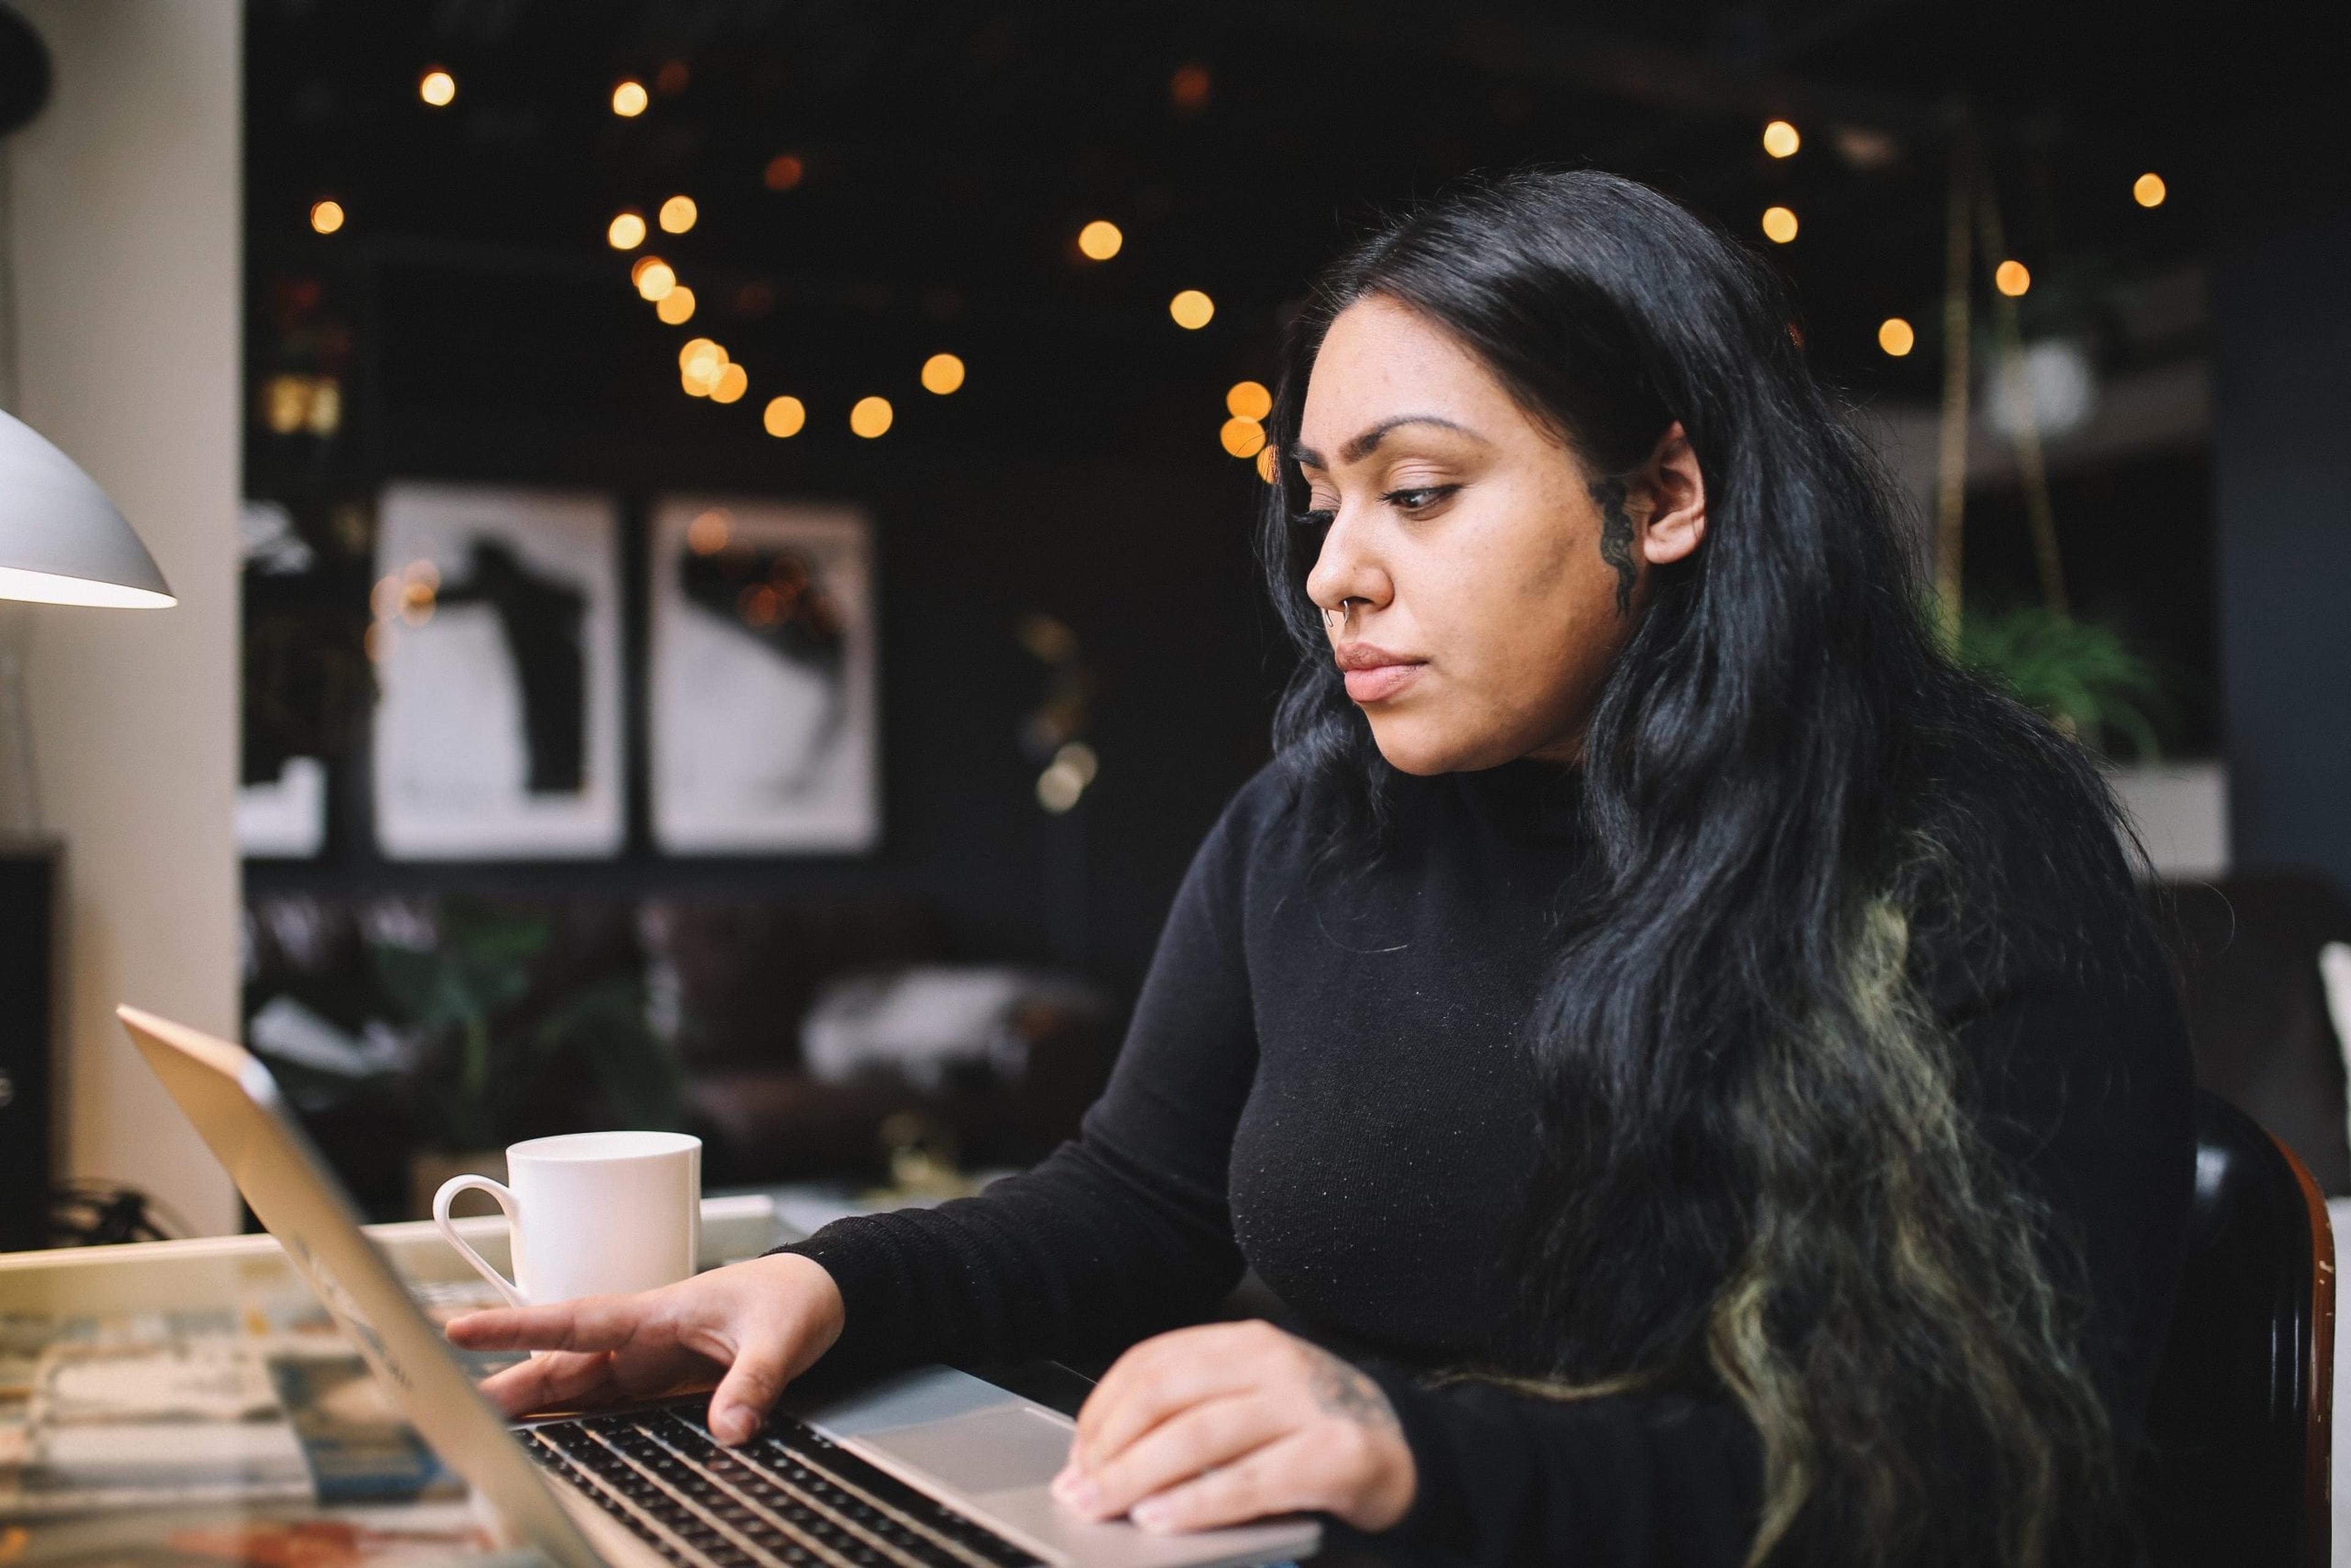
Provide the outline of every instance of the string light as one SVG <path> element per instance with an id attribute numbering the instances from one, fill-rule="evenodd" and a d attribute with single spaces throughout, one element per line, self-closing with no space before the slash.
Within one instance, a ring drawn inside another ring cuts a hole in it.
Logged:
<path id="1" fill-rule="evenodd" d="M 803 162 L 799 157 L 787 153 L 773 157 L 767 165 L 764 173 L 764 182 L 768 189 L 779 192 L 791 189 L 801 182 L 805 172 Z"/>
<path id="2" fill-rule="evenodd" d="M 851 428 L 859 436 L 870 439 L 879 437 L 890 429 L 893 421 L 893 409 L 886 398 L 875 395 L 860 399 L 852 407 L 850 416 Z"/>
<path id="3" fill-rule="evenodd" d="M 444 68 L 434 68 L 424 72 L 419 82 L 419 96 L 426 105 L 437 108 L 448 106 L 456 95 L 456 84 L 452 74 Z"/>
<path id="4" fill-rule="evenodd" d="M 2151 172 L 2139 175 L 2132 186 L 2133 198 L 2141 207 L 2151 209 L 2162 204 L 2168 194 L 2168 188 L 2163 179 L 2158 174 Z"/>
<path id="5" fill-rule="evenodd" d="M 695 296 L 690 288 L 681 284 L 675 286 L 656 303 L 656 315 L 664 325 L 682 325 L 692 319 L 695 309 Z"/>
<path id="6" fill-rule="evenodd" d="M 1796 215 L 1791 209 L 1783 205 L 1774 205 L 1766 209 L 1761 218 L 1761 226 L 1766 237 L 1777 244 L 1789 244 L 1797 235 L 1799 226 Z"/>
<path id="7" fill-rule="evenodd" d="M 679 355 L 682 385 L 688 394 L 698 397 L 708 396 L 719 382 L 728 363 L 728 357 L 725 349 L 708 338 L 697 338 L 690 340 L 681 348 Z"/>
<path id="8" fill-rule="evenodd" d="M 690 522 L 686 537 L 687 547 L 695 554 L 705 556 L 716 554 L 726 547 L 731 535 L 731 516 L 724 507 L 712 507 L 700 513 Z"/>
<path id="9" fill-rule="evenodd" d="M 1123 233 L 1117 225 L 1106 220 L 1099 219 L 1087 223 L 1081 230 L 1077 237 L 1078 247 L 1086 257 L 1098 261 L 1107 260 L 1118 254 L 1123 244 Z"/>
<path id="10" fill-rule="evenodd" d="M 345 209 L 338 201 L 329 198 L 313 203 L 308 214 L 310 226 L 320 235 L 333 234 L 344 226 L 346 216 Z"/>
<path id="11" fill-rule="evenodd" d="M 611 219 L 607 231 L 608 243 L 613 249 L 632 250 L 643 242 L 646 235 L 646 225 L 642 215 L 632 210 L 624 210 Z"/>
<path id="12" fill-rule="evenodd" d="M 766 406 L 763 415 L 763 425 L 768 434 L 778 438 L 786 438 L 795 435 L 805 426 L 807 416 L 805 406 L 798 397 L 783 395 L 771 399 Z"/>
<path id="13" fill-rule="evenodd" d="M 643 85 L 632 79 L 624 79 L 614 87 L 611 99 L 611 110 L 622 118 L 634 118 L 643 113 L 649 103 L 649 96 Z"/>
<path id="14" fill-rule="evenodd" d="M 693 228 L 698 217 L 698 208 L 690 196 L 676 194 L 665 200 L 658 211 L 658 223 L 665 233 L 675 235 L 686 233 Z"/>
<path id="15" fill-rule="evenodd" d="M 1252 458 L 1266 449 L 1267 440 L 1262 424 L 1257 419 L 1236 416 L 1225 422 L 1220 430 L 1220 441 L 1225 452 L 1237 458 Z"/>
<path id="16" fill-rule="evenodd" d="M 925 389 L 937 395 L 948 395 L 958 390 L 965 381 L 966 370 L 964 362 L 955 354 L 942 352 L 931 356 L 923 364 L 920 374 L 921 382 Z"/>
<path id="17" fill-rule="evenodd" d="M 1255 461 L 1255 465 L 1259 477 L 1269 485 L 1278 483 L 1279 466 L 1273 448 L 1269 445 L 1260 449 Z"/>
<path id="18" fill-rule="evenodd" d="M 708 394 L 713 402 L 730 404 L 741 399 L 747 390 L 747 373 L 739 363 L 728 362 L 721 370 Z"/>
<path id="19" fill-rule="evenodd" d="M 650 302 L 658 303 L 677 286 L 676 275 L 671 267 L 657 256 L 650 256 L 642 259 L 632 270 L 632 278 L 642 298 Z"/>
<path id="20" fill-rule="evenodd" d="M 1773 120 L 1765 126 L 1762 134 L 1762 145 L 1768 155 L 1775 159 L 1785 159 L 1799 152 L 1802 142 L 1801 134 L 1792 123 L 1783 120 Z"/>
<path id="21" fill-rule="evenodd" d="M 1229 413 L 1238 418 L 1261 420 L 1270 413 L 1272 402 L 1270 392 L 1259 382 L 1246 380 L 1233 385 L 1228 392 L 1226 404 Z"/>
<path id="22" fill-rule="evenodd" d="M 1196 330 L 1206 326 L 1213 317 L 1216 307 L 1208 295 L 1197 289 L 1186 289 L 1174 296 L 1169 304 L 1169 313 L 1178 326 L 1189 330 Z"/>
<path id="23" fill-rule="evenodd" d="M 2031 275 L 2026 267 L 2017 260 L 2010 259 L 2001 262 L 1994 272 L 1994 284 L 2001 294 L 2012 298 L 2021 297 L 2027 292 L 2031 285 Z"/>
<path id="24" fill-rule="evenodd" d="M 1877 340 L 1884 352 L 1892 357 L 1905 357 L 1912 351 L 1916 342 L 1915 329 L 1907 319 L 1893 316 L 1883 321 L 1878 329 Z"/>

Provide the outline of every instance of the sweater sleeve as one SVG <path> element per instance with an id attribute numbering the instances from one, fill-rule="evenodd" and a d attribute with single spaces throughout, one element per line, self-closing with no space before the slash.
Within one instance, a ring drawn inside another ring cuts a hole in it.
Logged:
<path id="1" fill-rule="evenodd" d="M 935 1207 L 841 1220 L 783 1249 L 813 1258 L 833 1274 L 846 1302 L 844 1334 L 828 1362 L 866 1372 L 930 1361 L 973 1363 L 1110 1352 L 1165 1328 L 1204 1318 L 1243 1272 L 1227 1207 L 1227 1174 L 1235 1127 L 1256 1071 L 1257 1043 L 1240 934 L 1243 881 L 1257 825 L 1285 796 L 1270 770 L 1237 797 L 1202 846 L 1176 897 L 1110 1082 L 1074 1138 L 1030 1172 L 997 1181 L 981 1195 Z"/>
<path id="2" fill-rule="evenodd" d="M 2165 1336 L 2182 1255 L 2193 1170 L 2192 1082 L 2184 1030 L 2167 988 L 2129 953 L 2103 983 L 2061 956 L 2079 944 L 2011 942 L 1986 978 L 1970 981 L 1955 970 L 1930 986 L 1930 997 L 1953 1034 L 1983 1135 L 2051 1212 L 2056 1277 L 2085 1291 L 2081 1351 L 2103 1394 L 2126 1456 L 2132 1450 Z M 1637 1393 L 1558 1403 L 1474 1383 L 1426 1387 L 1400 1370 L 1367 1367 L 1391 1398 L 1416 1466 L 1416 1504 L 1391 1537 L 1416 1560 L 1500 1564 L 1537 1562 L 1732 1568 L 1742 1563 L 1761 1510 L 1761 1446 L 1754 1427 L 1736 1403 Z"/>

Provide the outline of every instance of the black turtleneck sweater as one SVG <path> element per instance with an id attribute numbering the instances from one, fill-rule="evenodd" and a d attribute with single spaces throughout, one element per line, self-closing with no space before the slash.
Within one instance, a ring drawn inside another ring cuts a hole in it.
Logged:
<path id="1" fill-rule="evenodd" d="M 1479 1563 L 1738 1564 L 1760 1505 L 1760 1443 L 1735 1403 L 1650 1394 L 1554 1403 L 1476 1384 L 1424 1387 L 1413 1374 L 1477 1361 L 1492 1342 L 1510 1281 L 1499 1277 L 1534 1147 L 1532 1071 L 1520 1032 L 1557 943 L 1555 906 L 1579 860 L 1573 810 L 1552 770 L 1524 762 L 1484 773 L 1409 781 L 1402 827 L 1388 854 L 1341 874 L 1308 874 L 1324 812 L 1279 763 L 1242 789 L 1207 838 L 1177 895 L 1112 1082 L 1075 1139 L 1034 1170 L 939 1208 L 841 1221 L 795 1247 L 830 1270 L 846 1299 L 846 1332 L 832 1356 L 862 1366 L 1100 1354 L 1163 1329 L 1208 1316 L 1250 1265 L 1315 1338 L 1364 1363 L 1395 1403 L 1417 1468 L 1416 1501 L 1391 1540 L 1414 1554 Z M 2189 1057 L 2176 1008 L 2143 966 L 2080 964 L 2083 943 L 2132 946 L 2131 935 L 2083 929 L 2083 898 L 2032 851 L 2032 822 L 2008 823 L 1999 960 L 1928 991 L 1967 1057 L 1980 1124 L 2022 1166 L 2085 1249 L 2099 1342 L 2086 1347 L 2125 1433 L 2135 1427 L 2168 1313 L 2192 1173 Z"/>

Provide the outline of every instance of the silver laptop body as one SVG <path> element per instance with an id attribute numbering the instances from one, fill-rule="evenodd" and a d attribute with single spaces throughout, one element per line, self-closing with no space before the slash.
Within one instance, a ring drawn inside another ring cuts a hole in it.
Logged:
<path id="1" fill-rule="evenodd" d="M 832 1403 L 777 1416 L 762 1437 L 734 1450 L 714 1443 L 701 1425 L 701 1402 L 509 1425 L 479 1394 L 466 1370 L 363 1234 L 349 1199 L 287 1110 L 268 1071 L 241 1047 L 127 1007 L 117 1012 L 139 1049 L 271 1232 L 427 1442 L 491 1504 L 516 1542 L 532 1544 L 558 1568 L 756 1568 L 800 1563 L 1008 1568 L 1024 1562 L 1124 1568 L 1201 1568 L 1266 1563 L 1312 1554 L 1321 1537 L 1313 1521 L 1288 1520 L 1194 1535 L 1153 1537 L 1124 1521 L 1086 1524 L 1060 1509 L 1047 1487 L 1065 1458 L 1073 1424 L 1062 1414 L 950 1368 L 922 1367 Z"/>

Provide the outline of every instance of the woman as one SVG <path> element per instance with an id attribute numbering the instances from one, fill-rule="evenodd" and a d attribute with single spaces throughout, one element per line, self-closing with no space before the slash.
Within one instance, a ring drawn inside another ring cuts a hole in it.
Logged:
<path id="1" fill-rule="evenodd" d="M 1088 1400 L 1058 1496 L 1074 1510 L 1174 1531 L 1310 1508 L 1438 1555 L 1490 1563 L 2074 1563 L 2125 1552 L 2129 1453 L 2178 1270 L 2191 1155 L 2185 1040 L 2100 781 L 2073 745 L 1955 668 L 1936 643 L 1883 477 L 1816 385 L 1770 274 L 1668 200 L 1605 174 L 1547 172 L 1458 192 L 1374 236 L 1322 279 L 1295 329 L 1270 432 L 1286 460 L 1262 528 L 1273 597 L 1305 655 L 1280 709 L 1278 758 L 1226 810 L 1179 893 L 1113 1082 L 1076 1140 L 1035 1171 L 937 1210 L 846 1221 L 775 1256 L 648 1295 L 461 1319 L 461 1343 L 562 1347 L 489 1385 L 512 1409 L 651 1390 L 720 1368 L 713 1428 L 743 1437 L 788 1380 L 826 1354 L 863 1364 L 1076 1354 L 1133 1343 Z M 1300 1326 L 1194 1325 L 1248 1265 L 1280 1295 Z"/>

